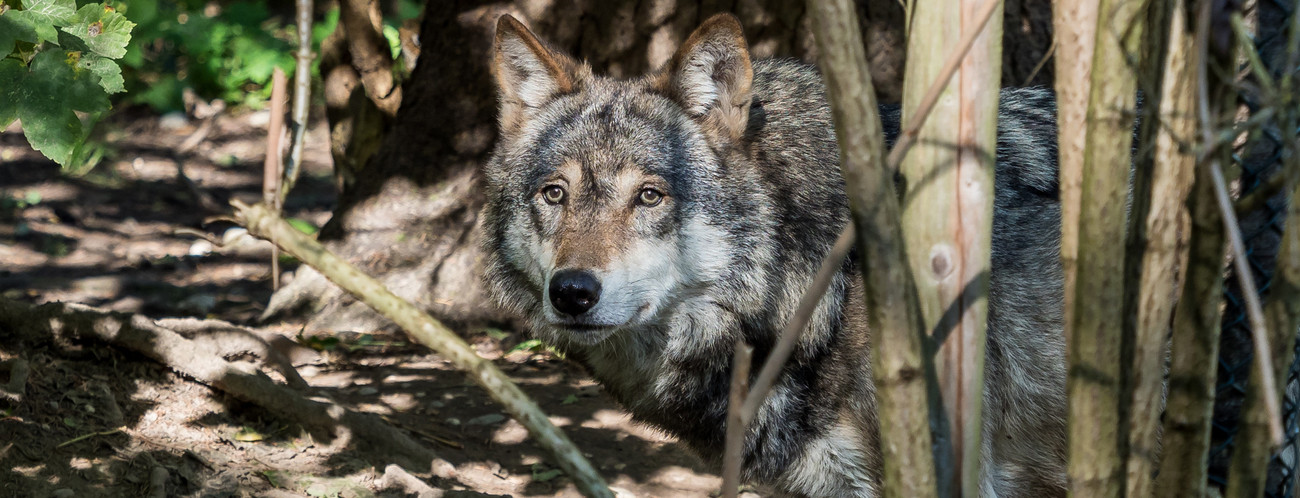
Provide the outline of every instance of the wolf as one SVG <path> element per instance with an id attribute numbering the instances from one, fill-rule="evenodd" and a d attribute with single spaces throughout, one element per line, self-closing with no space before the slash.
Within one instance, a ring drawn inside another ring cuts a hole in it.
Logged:
<path id="1" fill-rule="evenodd" d="M 756 363 L 765 359 L 837 236 L 850 220 L 830 111 L 821 79 L 815 68 L 792 60 L 752 60 L 737 18 L 724 13 L 704 21 L 661 70 L 623 81 L 594 74 L 592 68 L 549 46 L 510 15 L 498 19 L 493 60 L 499 94 L 499 139 L 483 174 L 487 201 L 483 213 L 485 281 L 496 303 L 525 321 L 536 336 L 584 366 L 636 420 L 664 429 L 713 464 L 721 462 L 733 347 L 740 340 L 754 346 Z M 1054 97 L 1046 90 L 1007 90 L 1001 95 L 989 301 L 982 487 L 983 496 L 1065 496 L 1065 384 Z M 742 478 L 796 497 L 871 497 L 880 495 L 881 463 L 864 296 L 856 256 L 843 263 L 744 439 Z M 881 109 L 887 141 L 896 139 L 900 116 L 896 106 Z"/>

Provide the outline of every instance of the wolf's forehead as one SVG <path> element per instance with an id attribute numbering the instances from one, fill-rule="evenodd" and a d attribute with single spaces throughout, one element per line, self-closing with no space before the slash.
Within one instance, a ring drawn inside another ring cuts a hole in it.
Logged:
<path id="1" fill-rule="evenodd" d="M 628 168 L 640 168 L 654 173 L 685 163 L 684 154 L 690 140 L 690 132 L 665 98 L 641 92 L 602 91 L 576 95 L 540 121 L 543 128 L 537 135 L 535 154 L 551 167 L 568 162 L 579 162 L 590 168 L 617 170 Z"/>

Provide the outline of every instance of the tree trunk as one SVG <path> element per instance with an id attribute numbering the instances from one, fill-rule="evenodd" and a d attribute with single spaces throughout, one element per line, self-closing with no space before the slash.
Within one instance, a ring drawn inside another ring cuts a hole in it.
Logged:
<path id="1" fill-rule="evenodd" d="M 532 1 L 429 0 L 420 29 L 420 59 L 403 88 L 401 107 L 377 149 L 341 183 L 340 204 L 319 237 L 328 247 L 384 282 L 391 290 L 454 325 L 504 321 L 504 315 L 491 304 L 480 281 L 479 211 L 484 200 L 479 188 L 479 167 L 488 157 L 496 137 L 495 87 L 489 68 L 492 35 L 497 17 L 507 12 L 526 22 L 533 31 L 556 47 L 591 63 L 598 73 L 632 78 L 665 64 L 680 42 L 707 16 L 728 10 L 740 17 L 754 57 L 794 57 L 812 63 L 816 49 L 804 3 L 779 0 L 608 2 L 590 0 L 552 3 Z M 291 283 L 274 295 L 265 316 L 277 318 L 299 313 L 310 314 L 309 330 L 375 330 L 392 325 L 309 269 L 300 269 Z M 875 86 L 883 102 L 897 102 L 901 92 L 904 13 L 898 0 L 857 0 L 857 10 Z M 1005 14 L 1004 57 L 1003 84 L 1024 84 L 1050 47 L 1050 0 L 1008 0 Z M 376 118 L 353 119 L 349 134 L 336 134 L 333 139 L 368 136 L 355 126 L 379 126 Z M 1051 66 L 1047 65 L 1032 79 L 1034 84 L 1050 84 Z"/>

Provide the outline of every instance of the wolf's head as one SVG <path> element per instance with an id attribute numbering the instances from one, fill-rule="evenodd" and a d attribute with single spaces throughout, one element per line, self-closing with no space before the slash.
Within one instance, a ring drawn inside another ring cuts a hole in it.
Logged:
<path id="1" fill-rule="evenodd" d="M 738 20 L 728 14 L 712 17 L 688 38 L 665 68 L 639 79 L 623 81 L 594 76 L 589 67 L 548 47 L 516 19 L 505 15 L 497 22 L 494 67 L 499 88 L 501 139 L 486 171 L 488 280 L 498 301 L 529 318 L 541 336 L 562 343 L 595 344 L 618 330 L 641 326 L 686 297 L 703 290 L 727 271 L 737 241 L 719 226 L 740 215 L 736 203 L 722 204 L 712 199 L 735 196 L 747 188 L 726 165 L 728 155 L 740 154 L 750 114 L 753 69 Z"/>

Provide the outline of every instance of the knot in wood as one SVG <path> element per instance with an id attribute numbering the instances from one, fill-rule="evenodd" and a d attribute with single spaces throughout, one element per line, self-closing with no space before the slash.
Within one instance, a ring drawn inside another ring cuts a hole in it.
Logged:
<path id="1" fill-rule="evenodd" d="M 946 244 L 939 244 L 932 247 L 930 254 L 930 260 L 932 275 L 936 280 L 942 280 L 952 273 L 953 268 L 952 253 L 951 247 Z"/>

